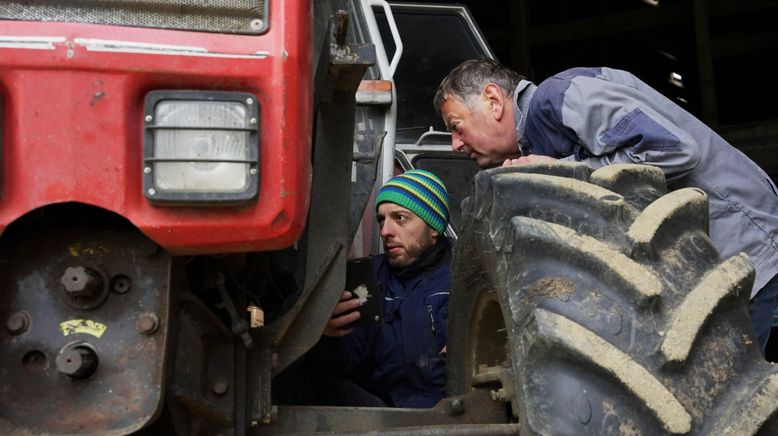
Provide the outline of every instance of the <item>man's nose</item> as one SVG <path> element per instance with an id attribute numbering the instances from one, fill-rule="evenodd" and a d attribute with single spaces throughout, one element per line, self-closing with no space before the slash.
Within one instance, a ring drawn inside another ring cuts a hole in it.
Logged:
<path id="1" fill-rule="evenodd" d="M 451 145 L 452 151 L 458 153 L 464 151 L 462 150 L 465 145 L 464 141 L 462 141 L 460 137 L 456 133 L 452 133 L 452 143 Z"/>
<path id="2" fill-rule="evenodd" d="M 379 234 L 382 239 L 385 239 L 393 234 L 393 232 L 392 225 L 386 221 L 380 226 Z"/>

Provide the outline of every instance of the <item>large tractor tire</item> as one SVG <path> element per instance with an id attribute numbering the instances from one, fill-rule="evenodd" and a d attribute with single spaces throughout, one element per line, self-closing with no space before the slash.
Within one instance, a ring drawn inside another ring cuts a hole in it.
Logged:
<path id="1" fill-rule="evenodd" d="M 458 395 L 473 389 L 490 389 L 494 400 L 505 401 L 524 434 L 699 434 L 722 435 L 778 434 L 778 367 L 761 359 L 748 318 L 747 303 L 753 283 L 753 269 L 745 253 L 722 260 L 708 235 L 708 201 L 704 191 L 688 188 L 667 193 L 662 171 L 649 166 L 615 165 L 595 171 L 574 162 L 492 169 L 476 175 L 474 196 L 464 202 L 462 235 L 455 253 L 449 340 L 449 394 Z"/>

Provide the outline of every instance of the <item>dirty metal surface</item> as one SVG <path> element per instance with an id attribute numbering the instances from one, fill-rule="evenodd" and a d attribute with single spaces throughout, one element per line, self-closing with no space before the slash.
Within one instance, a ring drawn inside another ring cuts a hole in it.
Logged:
<path id="1" fill-rule="evenodd" d="M 102 229 L 71 224 L 52 225 L 48 223 L 20 232 L 7 232 L 0 242 L 0 318 L 3 322 L 0 332 L 0 434 L 28 434 L 67 433 L 112 435 L 133 432 L 152 419 L 161 407 L 165 349 L 169 318 L 169 256 L 134 229 Z"/>
<path id="2" fill-rule="evenodd" d="M 405 434 L 447 434 L 459 427 L 477 424 L 510 424 L 508 407 L 505 402 L 492 400 L 489 390 L 477 389 L 466 394 L 441 400 L 435 407 L 427 409 L 348 407 L 308 406 L 278 406 L 276 418 L 272 424 L 251 427 L 249 435 L 284 434 L 330 432 L 337 434 L 348 432 L 356 434 L 363 432 L 400 432 L 414 430 Z M 459 434 L 485 434 L 476 432 Z M 428 427 L 429 432 L 421 430 Z"/>
<path id="3" fill-rule="evenodd" d="M 306 234 L 299 244 L 300 252 L 305 253 L 305 271 L 303 292 L 291 309 L 269 327 L 278 359 L 272 370 L 276 375 L 317 343 L 344 286 L 349 224 L 349 208 L 355 115 L 355 94 L 366 69 L 376 61 L 375 48 L 372 44 L 344 44 L 344 36 L 347 31 L 348 20 L 345 12 L 339 11 L 337 17 L 330 17 L 328 45 L 324 47 L 317 66 L 315 103 L 317 107 L 311 200 Z"/>
<path id="4" fill-rule="evenodd" d="M 200 300 L 190 294 L 182 294 L 178 299 L 175 360 L 172 365 L 174 369 L 169 380 L 169 394 L 174 397 L 192 411 L 197 410 L 188 419 L 197 423 L 204 422 L 224 426 L 232 425 L 235 387 L 233 380 L 235 357 L 235 342 L 232 334 L 212 313 Z M 188 428 L 184 434 L 190 433 Z"/>
<path id="5" fill-rule="evenodd" d="M 464 425 L 446 425 L 406 427 L 388 430 L 374 430 L 350 432 L 320 432 L 314 433 L 318 436 L 374 436 L 378 435 L 383 436 L 488 436 L 518 436 L 520 431 L 520 424 L 466 424 Z M 285 436 L 307 436 L 311 433 L 293 433 Z"/>

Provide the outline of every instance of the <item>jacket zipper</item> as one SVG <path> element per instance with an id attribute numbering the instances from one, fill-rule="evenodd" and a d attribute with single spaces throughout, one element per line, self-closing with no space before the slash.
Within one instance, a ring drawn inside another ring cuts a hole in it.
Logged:
<path id="1" fill-rule="evenodd" d="M 428 313 L 430 321 L 431 329 L 432 333 L 435 338 L 437 337 L 436 332 L 434 318 L 432 305 L 427 305 Z"/>

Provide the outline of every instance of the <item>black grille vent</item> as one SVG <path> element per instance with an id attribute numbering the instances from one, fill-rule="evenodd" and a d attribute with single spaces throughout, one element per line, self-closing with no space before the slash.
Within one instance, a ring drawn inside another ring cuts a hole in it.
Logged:
<path id="1" fill-rule="evenodd" d="M 38 0 L 10 1 L 0 0 L 0 19 L 32 21 L 76 22 L 85 23 L 187 30 L 212 32 L 258 34 L 264 32 L 267 26 L 267 5 L 265 0 L 136 0 L 132 1 L 112 0 Z"/>

